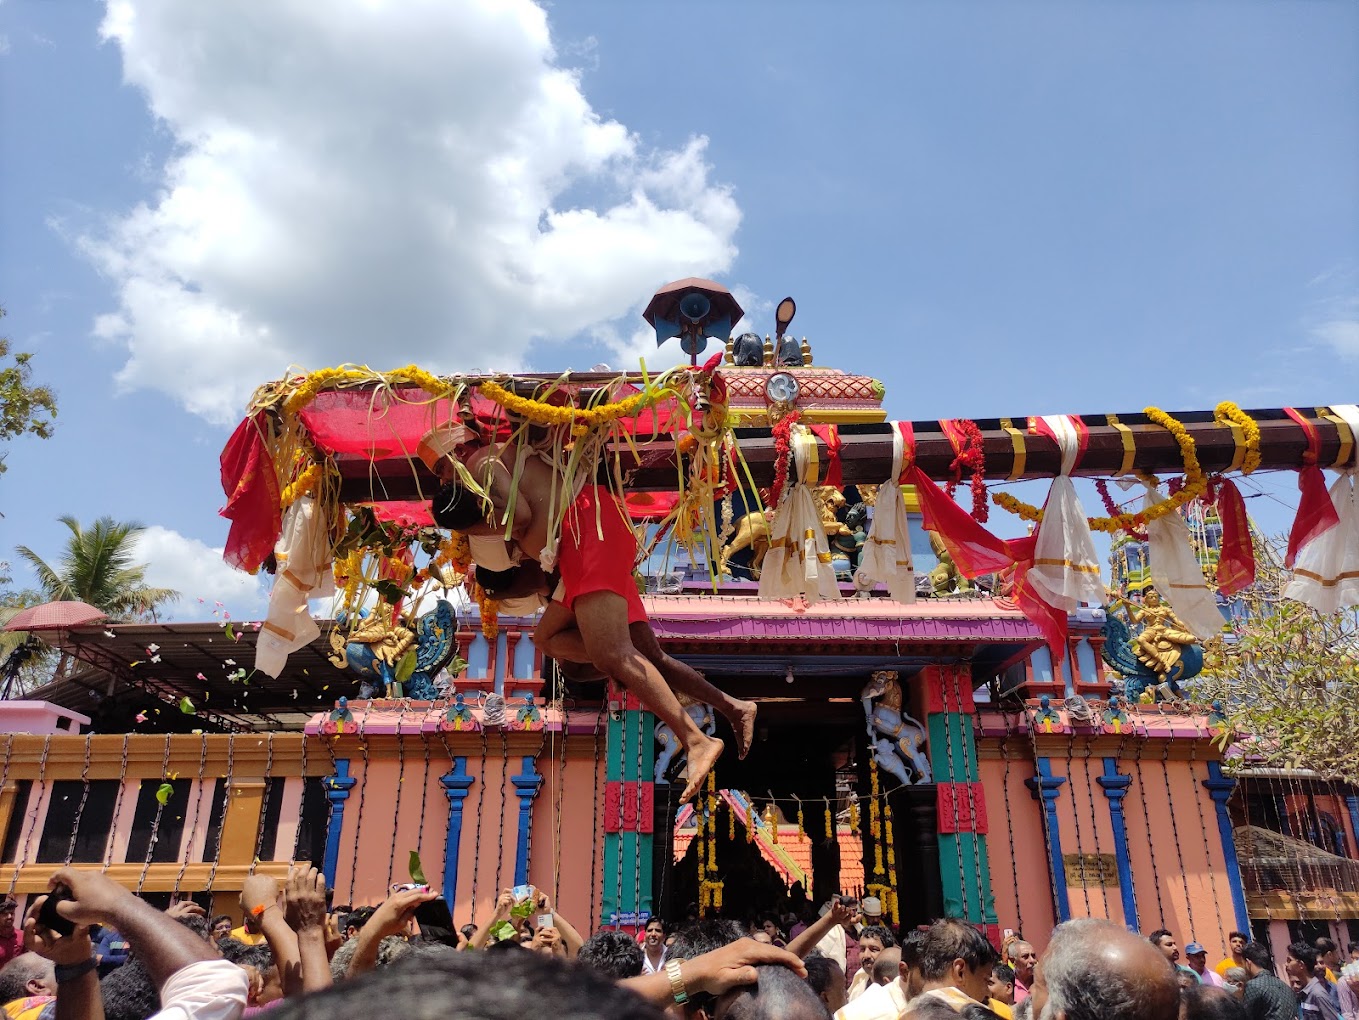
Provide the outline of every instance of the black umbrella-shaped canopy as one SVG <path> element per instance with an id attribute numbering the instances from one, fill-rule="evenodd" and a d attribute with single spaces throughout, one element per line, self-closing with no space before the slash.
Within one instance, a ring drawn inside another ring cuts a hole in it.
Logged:
<path id="1" fill-rule="evenodd" d="M 727 318 L 730 325 L 738 322 L 744 311 L 727 288 L 713 281 L 700 278 L 686 278 L 665 285 L 654 294 L 643 314 L 644 319 L 655 328 L 657 320 L 676 321 L 680 320 L 679 303 L 683 297 L 692 292 L 702 293 L 712 303 L 707 318 L 715 321 Z"/>

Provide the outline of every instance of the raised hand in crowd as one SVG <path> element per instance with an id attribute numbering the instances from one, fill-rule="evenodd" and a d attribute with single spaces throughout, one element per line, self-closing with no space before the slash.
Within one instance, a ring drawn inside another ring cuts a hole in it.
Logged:
<path id="1" fill-rule="evenodd" d="M 165 910 L 166 915 L 177 920 L 181 918 L 193 916 L 206 917 L 206 912 L 203 907 L 191 899 L 178 899 Z"/>
<path id="2" fill-rule="evenodd" d="M 383 939 L 389 936 L 406 934 L 409 930 L 416 911 L 421 905 L 437 898 L 440 894 L 432 890 L 420 889 L 411 889 L 394 892 L 379 906 L 364 925 L 356 939 L 357 944 L 347 972 L 351 977 L 373 969 L 376 965 L 380 945 Z"/>
<path id="3" fill-rule="evenodd" d="M 483 949 L 488 941 L 491 933 L 500 923 L 508 921 L 518 930 L 523 921 L 512 917 L 512 909 L 515 902 L 515 898 L 511 890 L 505 888 L 497 898 L 491 919 L 485 924 L 478 928 L 469 941 L 468 948 L 474 950 Z"/>
<path id="4" fill-rule="evenodd" d="M 104 1011 L 89 924 L 77 924 L 69 935 L 62 935 L 43 926 L 38 919 L 48 897 L 44 895 L 36 897 L 30 905 L 23 926 L 25 948 L 53 962 L 57 991 L 54 1020 L 104 1020 Z"/>
<path id="5" fill-rule="evenodd" d="M 332 982 L 327 945 L 328 929 L 325 876 L 315 868 L 294 866 L 290 870 L 283 892 L 285 920 L 296 936 L 301 972 L 301 992 L 306 993 L 329 987 Z"/>
<path id="6" fill-rule="evenodd" d="M 687 960 L 679 961 L 679 979 L 684 991 L 690 996 L 701 993 L 717 996 L 735 987 L 756 983 L 758 978 L 757 967 L 767 965 L 782 965 L 805 979 L 806 969 L 799 957 L 787 950 L 745 937 L 718 949 Z M 669 973 L 662 971 L 624 980 L 619 984 L 657 1005 L 665 1006 L 674 1001 L 674 990 Z"/>
<path id="7" fill-rule="evenodd" d="M 833 897 L 828 911 L 800 933 L 787 944 L 787 949 L 800 959 L 805 958 L 832 929 L 839 925 L 848 925 L 855 917 L 854 909 L 844 904 L 839 897 Z"/>
<path id="8" fill-rule="evenodd" d="M 253 917 L 260 933 L 264 935 L 276 966 L 284 996 L 300 995 L 304 991 L 298 937 L 285 918 L 282 906 L 282 891 L 277 880 L 269 875 L 255 874 L 245 878 L 240 896 L 240 906 L 245 917 Z"/>
<path id="9" fill-rule="evenodd" d="M 570 959 L 575 958 L 585 941 L 577 930 L 566 917 L 554 911 L 552 902 L 548 892 L 539 890 L 535 898 L 535 906 L 539 915 L 551 914 L 553 919 L 553 927 L 559 932 L 563 955 Z"/>

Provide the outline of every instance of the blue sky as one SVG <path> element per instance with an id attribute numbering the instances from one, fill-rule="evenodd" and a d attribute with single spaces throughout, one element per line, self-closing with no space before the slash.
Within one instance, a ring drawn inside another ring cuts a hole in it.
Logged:
<path id="1" fill-rule="evenodd" d="M 1355 401 L 1359 370 L 1359 6 L 1348 3 L 663 3 L 574 0 L 545 9 L 507 2 L 494 17 L 472 5 L 246 2 L 236 5 L 4 0 L 0 4 L 0 293 L 5 331 L 61 396 L 55 438 L 12 442 L 0 488 L 0 559 L 20 542 L 54 556 L 62 537 L 57 515 L 132 517 L 150 526 L 154 578 L 191 596 L 177 615 L 197 615 L 197 594 L 258 609 L 258 593 L 211 562 L 225 534 L 216 456 L 251 387 L 300 362 L 310 368 L 350 361 L 388 368 L 413 359 L 436 369 L 621 365 L 648 345 L 638 313 L 656 285 L 685 274 L 712 275 L 737 288 L 762 333 L 779 298 L 792 293 L 818 361 L 882 377 L 892 418 L 1202 408 L 1226 398 L 1251 407 Z M 1288 524 L 1292 479 L 1275 476 L 1250 506 L 1270 531 Z"/>

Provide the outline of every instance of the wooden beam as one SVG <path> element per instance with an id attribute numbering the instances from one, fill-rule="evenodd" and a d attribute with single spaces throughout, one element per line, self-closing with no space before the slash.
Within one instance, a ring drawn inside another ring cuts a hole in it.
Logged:
<path id="1" fill-rule="evenodd" d="M 429 499 L 438 485 L 421 462 L 395 458 L 374 463 L 360 457 L 336 460 L 342 477 L 341 498 L 347 503 Z M 889 423 L 840 426 L 844 483 L 882 484 L 891 468 L 892 434 Z M 1261 430 L 1261 470 L 1301 468 L 1308 441 L 1303 429 L 1280 409 L 1249 410 Z M 1136 450 L 1133 468 L 1151 473 L 1179 474 L 1183 463 L 1174 436 L 1139 413 L 1118 415 L 1119 422 L 1129 428 Z M 673 490 L 676 478 L 673 445 L 667 440 L 642 447 L 637 458 L 625 446 L 616 450 L 625 470 L 632 471 L 628 486 L 635 491 Z M 1227 470 L 1237 453 L 1231 430 L 1216 423 L 1211 411 L 1173 412 L 1194 439 L 1200 464 L 1208 472 Z M 1102 415 L 1082 415 L 1090 433 L 1086 453 L 1074 474 L 1109 477 L 1124 464 L 1124 435 Z M 948 479 L 955 455 L 937 420 L 914 422 L 917 464 L 934 480 Z M 1012 435 L 994 418 L 976 420 L 984 438 L 986 478 L 1003 481 L 1012 475 L 1016 457 Z M 767 486 L 773 481 L 776 456 L 773 436 L 768 428 L 737 428 L 736 438 L 757 485 Z M 1026 445 L 1022 478 L 1053 477 L 1058 471 L 1061 457 L 1054 441 L 1025 430 L 1026 417 L 1012 418 Z M 1309 408 L 1302 410 L 1320 435 L 1320 464 L 1334 464 L 1344 444 L 1338 427 Z M 829 460 L 825 446 L 821 444 L 820 468 L 823 479 Z"/>

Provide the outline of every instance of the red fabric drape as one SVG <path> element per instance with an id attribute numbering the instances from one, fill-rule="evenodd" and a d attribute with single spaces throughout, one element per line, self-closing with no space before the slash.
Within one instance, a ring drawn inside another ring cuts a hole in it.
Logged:
<path id="1" fill-rule="evenodd" d="M 1309 448 L 1304 457 L 1306 464 L 1299 472 L 1300 503 L 1289 537 L 1285 566 L 1292 569 L 1302 547 L 1338 524 L 1339 516 L 1327 490 L 1324 475 L 1318 464 L 1320 437 L 1315 425 L 1293 408 L 1285 408 L 1286 413 L 1302 427 L 1308 439 Z"/>
<path id="2" fill-rule="evenodd" d="M 924 528 L 938 534 L 961 574 L 970 578 L 1007 569 L 1014 563 L 1013 558 L 1004 541 L 993 535 L 952 499 L 947 496 L 914 462 L 914 437 L 911 422 L 896 422 L 906 451 L 900 482 L 914 485 L 921 508 Z"/>
<path id="3" fill-rule="evenodd" d="M 1256 574 L 1256 563 L 1244 501 L 1235 483 L 1225 479 L 1218 488 L 1216 506 L 1222 529 L 1217 570 L 1218 591 L 1228 596 L 1239 592 L 1254 582 Z"/>
<path id="4" fill-rule="evenodd" d="M 1014 556 L 1013 589 L 1011 597 L 1024 616 L 1037 626 L 1048 644 L 1055 671 L 1060 667 L 1066 653 L 1068 629 L 1068 616 L 1065 611 L 1052 606 L 1040 598 L 1027 579 L 1027 573 L 1032 568 L 1038 534 L 1031 535 L 1005 542 L 1009 552 Z"/>
<path id="5" fill-rule="evenodd" d="M 272 552 L 281 531 L 280 493 L 274 465 L 266 444 L 267 422 L 264 413 L 260 412 L 240 423 L 228 441 L 220 456 L 220 479 L 227 502 L 218 513 L 232 522 L 226 541 L 223 557 L 228 564 L 251 573 L 255 573 Z"/>
<path id="6" fill-rule="evenodd" d="M 808 428 L 827 446 L 827 464 L 824 485 L 840 488 L 844 486 L 841 455 L 843 443 L 835 424 L 808 424 Z"/>

